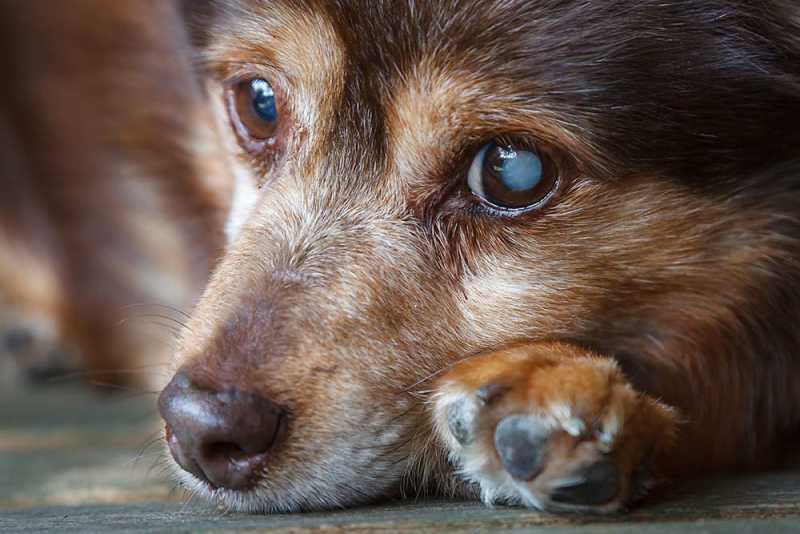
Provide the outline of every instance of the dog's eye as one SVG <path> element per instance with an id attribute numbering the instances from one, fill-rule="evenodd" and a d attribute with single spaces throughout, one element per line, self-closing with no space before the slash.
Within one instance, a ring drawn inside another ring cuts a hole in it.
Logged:
<path id="1" fill-rule="evenodd" d="M 264 141 L 271 139 L 275 135 L 278 124 L 278 113 L 274 90 L 267 80 L 256 78 L 240 82 L 234 85 L 229 91 L 228 103 L 231 119 L 237 131 L 245 140 Z"/>
<path id="2" fill-rule="evenodd" d="M 545 155 L 529 148 L 524 149 L 508 143 L 490 142 L 482 147 L 472 161 L 468 175 L 468 185 L 472 193 L 493 207 L 508 210 L 516 210 L 540 206 L 549 199 L 557 184 L 557 171 Z"/>

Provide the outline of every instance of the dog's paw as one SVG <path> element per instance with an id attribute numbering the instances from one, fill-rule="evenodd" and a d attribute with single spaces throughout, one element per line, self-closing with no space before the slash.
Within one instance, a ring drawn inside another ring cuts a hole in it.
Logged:
<path id="1" fill-rule="evenodd" d="M 434 425 L 462 476 L 479 485 L 483 502 L 518 504 L 554 512 L 610 513 L 622 509 L 643 493 L 654 481 L 651 468 L 675 440 L 676 415 L 672 409 L 634 390 L 625 379 L 613 360 L 592 355 L 583 350 L 566 344 L 537 343 L 504 350 L 470 359 L 453 368 L 439 381 L 434 400 Z"/>

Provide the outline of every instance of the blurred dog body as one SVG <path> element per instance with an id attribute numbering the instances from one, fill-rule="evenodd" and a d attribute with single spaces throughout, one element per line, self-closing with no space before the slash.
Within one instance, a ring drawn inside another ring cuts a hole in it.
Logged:
<path id="1" fill-rule="evenodd" d="M 161 1 L 123 2 L 80 0 L 62 6 L 52 2 L 5 1 L 0 4 L 0 37 L 4 77 L 0 115 L 0 297 L 3 303 L 3 318 L 6 377 L 12 377 L 12 367 L 48 375 L 63 369 L 65 363 L 87 367 L 96 373 L 90 378 L 109 383 L 132 378 L 110 372 L 164 361 L 171 350 L 169 329 L 143 328 L 142 316 L 176 316 L 170 308 L 186 309 L 196 298 L 222 245 L 222 228 L 231 188 L 199 86 L 192 71 L 184 23 L 176 4 Z"/>
<path id="2" fill-rule="evenodd" d="M 800 17 L 793 3 L 611 1 L 601 7 L 587 2 L 342 2 L 229 0 L 187 3 L 202 84 L 194 78 L 181 12 L 165 2 L 116 3 L 76 0 L 66 22 L 39 4 L 4 3 L 11 77 L 2 117 L 10 196 L 4 196 L 0 291 L 28 318 L 79 348 L 91 369 L 123 368 L 142 354 L 158 354 L 151 338 L 113 330 L 114 308 L 151 301 L 182 309 L 192 304 L 221 249 L 225 251 L 181 334 L 160 406 L 177 475 L 188 487 L 234 510 L 286 511 L 340 507 L 412 491 L 468 496 L 562 512 L 614 512 L 631 504 L 662 476 L 772 465 L 800 426 L 800 335 L 793 326 L 800 311 L 800 163 L 796 151 L 800 138 Z M 540 173 L 531 188 L 502 182 L 503 161 L 517 159 Z M 30 35 L 52 34 L 46 46 Z"/>

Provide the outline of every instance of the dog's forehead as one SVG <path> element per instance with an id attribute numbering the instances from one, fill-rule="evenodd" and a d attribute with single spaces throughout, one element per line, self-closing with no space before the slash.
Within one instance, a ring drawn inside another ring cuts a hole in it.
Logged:
<path id="1" fill-rule="evenodd" d="M 392 129 L 416 132 L 445 144 L 449 136 L 484 138 L 501 123 L 507 132 L 516 128 L 571 144 L 578 136 L 563 127 L 568 121 L 568 106 L 551 106 L 562 95 L 585 90 L 586 84 L 575 65 L 569 66 L 568 57 L 582 58 L 588 54 L 579 50 L 596 48 L 587 37 L 591 17 L 604 18 L 581 2 L 537 2 L 498 0 L 430 1 L 375 2 L 363 0 L 335 1 L 248 1 L 229 4 L 222 27 L 216 33 L 221 45 L 216 51 L 237 62 L 274 64 L 292 80 L 296 99 L 304 112 L 338 102 L 324 111 L 335 114 L 340 127 L 352 130 L 364 127 L 376 136 L 393 137 Z M 575 36 L 577 16 L 584 18 L 583 38 Z M 347 132 L 348 145 L 356 142 L 355 132 Z M 345 113 L 356 115 L 348 121 Z M 563 98 L 571 106 L 577 102 Z M 368 125 L 370 115 L 376 119 Z"/>
<path id="2" fill-rule="evenodd" d="M 569 67 L 573 69 L 594 53 L 615 27 L 628 26 L 634 17 L 616 18 L 608 15 L 609 8 L 600 9 L 584 2 L 567 0 L 562 2 L 507 0 L 420 1 L 375 2 L 364 0 L 319 1 L 311 0 L 217 0 L 223 22 L 216 34 L 227 38 L 241 56 L 261 54 L 261 59 L 278 60 L 283 68 L 301 67 L 310 70 L 332 69 L 329 57 L 338 56 L 343 60 L 332 67 L 368 76 L 370 80 L 385 83 L 398 77 L 412 75 L 420 63 L 435 61 L 442 69 L 480 71 L 482 77 L 498 76 L 508 82 L 539 77 L 546 83 L 547 73 Z M 619 12 L 620 6 L 630 4 L 628 10 L 637 10 L 637 2 L 617 0 L 611 2 Z"/>
<path id="3" fill-rule="evenodd" d="M 605 175 L 618 175 L 620 171 L 665 174 L 692 181 L 724 172 L 742 173 L 764 160 L 762 140 L 770 136 L 762 102 L 773 102 L 774 123 L 790 129 L 781 110 L 794 107 L 780 70 L 797 68 L 775 53 L 774 33 L 784 22 L 776 0 L 774 14 L 747 3 L 713 0 L 706 2 L 661 2 L 657 0 L 611 0 L 603 2 L 532 0 L 393 1 L 349 0 L 219 0 L 224 6 L 221 26 L 216 30 L 217 50 L 228 62 L 271 63 L 295 81 L 297 105 L 312 118 L 326 117 L 337 127 L 342 146 L 356 146 L 362 141 L 369 144 L 364 150 L 378 157 L 395 131 L 412 132 L 418 144 L 446 144 L 449 139 L 484 139 L 496 134 L 523 134 L 557 143 Z M 752 100 L 757 93 L 762 95 L 757 106 Z"/>

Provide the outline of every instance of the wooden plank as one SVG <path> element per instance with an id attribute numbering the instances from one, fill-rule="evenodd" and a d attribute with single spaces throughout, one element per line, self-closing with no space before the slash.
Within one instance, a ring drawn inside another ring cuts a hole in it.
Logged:
<path id="1" fill-rule="evenodd" d="M 609 518 L 581 518 L 559 517 L 508 507 L 487 508 L 478 503 L 428 501 L 393 503 L 332 513 L 261 516 L 221 513 L 198 500 L 185 504 L 186 496 L 170 490 L 174 487 L 158 469 L 157 456 L 163 453 L 156 439 L 160 427 L 153 408 L 154 395 L 136 398 L 93 396 L 82 390 L 60 388 L 42 393 L 17 392 L 0 394 L 0 532 L 137 530 L 192 531 L 215 529 L 245 531 L 316 532 L 454 532 L 459 531 L 486 532 L 504 529 L 514 532 L 539 532 L 656 532 L 800 532 L 800 469 L 738 477 L 699 480 L 667 488 L 663 495 L 626 515 Z M 147 456 L 136 460 L 143 447 Z M 149 465 L 157 467 L 148 474 Z"/>

